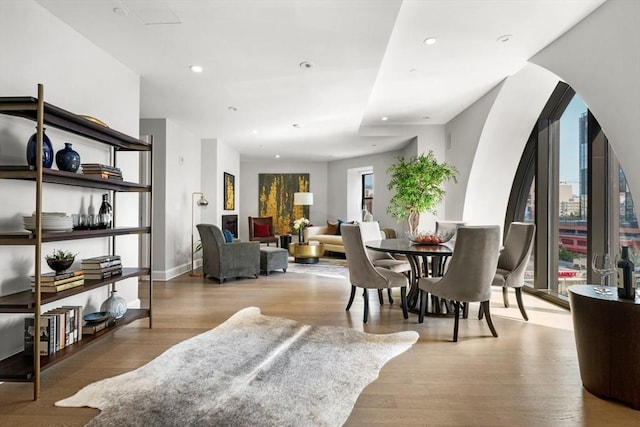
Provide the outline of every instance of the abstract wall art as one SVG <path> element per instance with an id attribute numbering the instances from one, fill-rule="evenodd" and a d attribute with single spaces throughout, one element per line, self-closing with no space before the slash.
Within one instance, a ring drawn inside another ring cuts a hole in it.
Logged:
<path id="1" fill-rule="evenodd" d="M 298 173 L 296 174 L 259 174 L 259 209 L 258 216 L 262 217 L 273 216 L 273 221 L 275 234 L 287 234 L 292 233 L 292 224 L 294 220 L 302 217 L 309 218 L 309 206 L 293 205 L 294 192 L 310 192 L 309 184 L 310 176 L 308 173 Z"/>

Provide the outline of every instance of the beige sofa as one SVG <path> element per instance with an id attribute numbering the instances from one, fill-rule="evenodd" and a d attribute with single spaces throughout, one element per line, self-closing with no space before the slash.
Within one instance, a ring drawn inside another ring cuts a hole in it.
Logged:
<path id="1" fill-rule="evenodd" d="M 305 236 L 305 242 L 310 242 L 315 241 L 323 244 L 325 252 L 329 251 L 332 252 L 345 253 L 341 235 L 330 234 L 329 225 L 324 226 L 312 226 L 305 228 L 304 234 Z M 391 229 L 381 229 L 381 238 L 395 238 L 396 236 L 395 230 Z"/>

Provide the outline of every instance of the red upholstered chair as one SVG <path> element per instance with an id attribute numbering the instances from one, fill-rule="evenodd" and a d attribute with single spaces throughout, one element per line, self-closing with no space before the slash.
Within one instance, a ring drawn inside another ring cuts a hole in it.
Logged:
<path id="1" fill-rule="evenodd" d="M 275 236 L 273 226 L 273 217 L 254 217 L 248 216 L 249 236 L 249 241 L 258 241 L 261 243 L 266 243 L 268 247 L 270 243 L 275 243 L 278 247 L 278 238 Z"/>

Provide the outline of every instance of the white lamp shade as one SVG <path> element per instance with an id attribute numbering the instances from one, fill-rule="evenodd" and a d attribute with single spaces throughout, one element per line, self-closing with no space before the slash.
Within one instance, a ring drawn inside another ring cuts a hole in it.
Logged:
<path id="1" fill-rule="evenodd" d="M 293 204 L 296 205 L 313 205 L 313 193 L 307 192 L 298 192 L 294 193 L 294 199 Z"/>

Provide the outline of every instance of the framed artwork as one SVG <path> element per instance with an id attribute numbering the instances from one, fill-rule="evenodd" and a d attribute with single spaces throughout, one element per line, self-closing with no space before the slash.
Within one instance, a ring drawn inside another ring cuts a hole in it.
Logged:
<path id="1" fill-rule="evenodd" d="M 222 215 L 222 228 L 229 230 L 235 238 L 238 238 L 237 225 L 238 219 L 238 215 Z"/>
<path id="2" fill-rule="evenodd" d="M 309 192 L 309 186 L 310 174 L 306 173 L 298 173 L 296 174 L 259 174 L 259 187 L 258 216 L 263 217 L 273 216 L 274 233 L 278 235 L 292 233 L 292 225 L 294 220 L 302 217 L 309 218 L 309 206 L 295 205 L 293 203 L 294 192 Z"/>
<path id="3" fill-rule="evenodd" d="M 224 172 L 224 201 L 223 206 L 224 204 L 224 210 L 234 210 L 235 192 L 235 179 L 234 175 Z"/>

